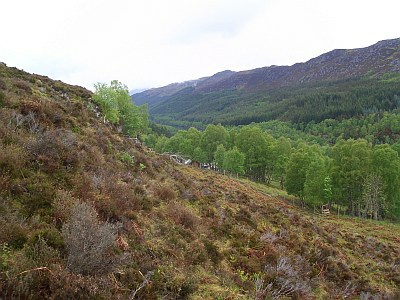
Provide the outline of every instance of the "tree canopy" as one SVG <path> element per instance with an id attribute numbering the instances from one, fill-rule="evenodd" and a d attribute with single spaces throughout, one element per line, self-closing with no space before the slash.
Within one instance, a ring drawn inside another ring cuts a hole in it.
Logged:
<path id="1" fill-rule="evenodd" d="M 148 127 L 148 110 L 146 105 L 138 106 L 134 105 L 128 90 L 127 86 L 116 80 L 112 80 L 110 85 L 103 83 L 97 83 L 94 85 L 95 89 L 95 93 L 93 95 L 93 99 L 100 107 L 106 120 L 113 124 L 121 126 L 124 133 L 131 136 L 135 136 L 145 131 Z"/>

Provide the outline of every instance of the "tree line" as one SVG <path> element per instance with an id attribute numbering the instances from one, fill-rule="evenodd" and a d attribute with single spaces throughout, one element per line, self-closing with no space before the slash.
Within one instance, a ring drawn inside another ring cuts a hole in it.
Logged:
<path id="1" fill-rule="evenodd" d="M 276 120 L 258 123 L 257 126 L 261 127 L 264 131 L 268 132 L 275 137 L 283 136 L 288 137 L 294 140 L 302 139 L 308 142 L 321 144 L 322 145 L 327 144 L 334 145 L 339 139 L 364 139 L 373 144 L 399 144 L 400 136 L 400 114 L 396 111 L 394 112 L 372 113 L 368 115 L 359 116 L 351 118 L 338 120 L 334 119 L 326 119 L 318 123 L 312 121 L 308 123 L 299 123 L 285 122 Z"/>
<path id="2" fill-rule="evenodd" d="M 152 133 L 147 134 L 144 138 L 146 144 L 160 153 L 168 152 L 181 154 L 201 163 L 213 163 L 218 170 L 234 175 L 241 175 L 255 181 L 264 182 L 268 184 L 277 183 L 290 194 L 297 196 L 306 204 L 317 207 L 323 204 L 337 204 L 350 215 L 368 218 L 379 219 L 391 218 L 396 219 L 400 218 L 400 161 L 398 147 L 387 144 L 374 144 L 364 139 L 345 139 L 341 138 L 333 145 L 323 145 L 282 137 L 275 137 L 254 124 L 240 127 L 226 128 L 221 125 L 208 125 L 203 132 L 193 127 L 186 130 L 181 130 L 169 138 Z"/>

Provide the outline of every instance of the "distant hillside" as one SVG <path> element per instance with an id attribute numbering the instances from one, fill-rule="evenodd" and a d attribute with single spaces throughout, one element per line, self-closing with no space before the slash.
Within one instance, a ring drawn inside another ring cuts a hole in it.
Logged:
<path id="1" fill-rule="evenodd" d="M 210 77 L 150 90 L 137 94 L 133 98 L 136 104 L 149 103 L 150 113 L 155 120 L 166 123 L 192 122 L 234 124 L 244 124 L 275 119 L 299 122 L 319 121 L 328 118 L 345 118 L 366 113 L 370 110 L 377 111 L 388 111 L 398 108 L 400 104 L 394 99 L 394 95 L 400 95 L 400 39 L 382 41 L 365 48 L 346 50 L 334 50 L 302 63 L 298 63 L 291 66 L 273 66 L 239 72 L 222 72 Z M 319 111 L 310 114 L 307 110 L 315 108 Z"/>
<path id="2" fill-rule="evenodd" d="M 398 299 L 400 280 L 400 226 L 392 224 L 316 214 L 303 210 L 292 204 L 297 201 L 281 191 L 251 182 L 238 180 L 213 172 L 175 164 L 167 157 L 156 154 L 134 140 L 120 134 L 117 128 L 106 122 L 93 101 L 91 92 L 81 87 L 68 85 L 44 76 L 30 74 L 0 63 L 0 299 L 317 299 Z"/>
<path id="3" fill-rule="evenodd" d="M 186 81 L 181 83 L 173 83 L 164 87 L 160 88 L 156 88 L 147 90 L 140 93 L 137 93 L 132 97 L 135 103 L 139 105 L 147 103 L 150 105 L 155 104 L 160 100 L 160 98 L 171 96 L 187 88 L 203 89 L 207 89 L 207 87 L 211 87 L 223 80 L 232 76 L 235 72 L 227 70 L 218 73 L 210 77 L 206 77 L 195 80 Z"/>
<path id="4" fill-rule="evenodd" d="M 132 95 L 136 94 L 141 93 L 147 90 L 148 89 L 136 89 L 129 91 L 129 94 Z"/>

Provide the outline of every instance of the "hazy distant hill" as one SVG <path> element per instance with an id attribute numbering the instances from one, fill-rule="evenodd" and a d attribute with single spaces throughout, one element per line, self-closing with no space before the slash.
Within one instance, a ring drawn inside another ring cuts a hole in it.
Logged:
<path id="1" fill-rule="evenodd" d="M 208 87 L 212 88 L 217 83 L 232 76 L 235 72 L 227 70 L 218 73 L 210 77 L 206 77 L 194 80 L 187 81 L 179 83 L 173 83 L 161 88 L 155 88 L 144 91 L 136 94 L 132 97 L 135 102 L 139 105 L 147 103 L 151 104 L 155 104 L 164 97 L 172 96 L 177 93 L 187 88 L 193 88 L 201 90 L 207 89 Z"/>
<path id="2" fill-rule="evenodd" d="M 141 93 L 147 90 L 148 89 L 132 89 L 134 90 L 130 90 L 129 93 L 131 95 L 132 95 L 136 94 Z"/>
<path id="3" fill-rule="evenodd" d="M 320 120 L 327 117 L 334 118 L 350 117 L 359 114 L 367 113 L 370 108 L 375 111 L 396 109 L 400 104 L 395 103 L 394 96 L 400 94 L 399 82 L 400 66 L 400 39 L 392 39 L 379 42 L 369 47 L 349 50 L 339 49 L 323 54 L 304 63 L 298 63 L 291 66 L 273 66 L 238 72 L 226 71 L 208 77 L 149 90 L 135 95 L 133 99 L 137 104 L 149 103 L 150 114 L 157 120 L 167 122 L 172 121 L 201 122 L 219 122 L 229 124 L 243 124 L 255 121 L 263 121 L 273 119 L 280 119 L 307 122 L 311 120 Z M 299 116 L 298 112 L 321 105 L 326 106 L 318 108 L 320 112 L 311 116 Z"/>

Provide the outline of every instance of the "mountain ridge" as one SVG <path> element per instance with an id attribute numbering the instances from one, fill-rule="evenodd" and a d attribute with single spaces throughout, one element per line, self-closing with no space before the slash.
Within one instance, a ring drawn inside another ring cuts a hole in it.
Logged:
<path id="1" fill-rule="evenodd" d="M 246 104 L 248 108 L 256 109 L 256 104 L 265 107 L 257 110 L 263 110 L 265 115 L 270 108 L 271 104 L 281 102 L 285 97 L 287 91 L 298 89 L 297 98 L 304 92 L 314 92 L 322 88 L 326 90 L 350 89 L 349 85 L 343 88 L 344 81 L 353 81 L 354 85 L 371 86 L 385 74 L 400 74 L 400 38 L 384 40 L 367 47 L 352 49 L 336 49 L 320 55 L 303 63 L 297 63 L 290 66 L 272 66 L 237 72 L 221 72 L 205 78 L 174 84 L 173 89 L 169 86 L 153 89 L 134 95 L 133 100 L 139 104 L 148 103 L 150 114 L 157 120 L 162 120 L 166 117 L 180 121 L 221 122 L 221 118 L 216 117 L 204 118 L 198 118 L 192 110 L 196 107 L 201 111 L 207 111 L 212 115 L 213 105 L 217 105 L 222 113 L 234 110 L 233 104 Z M 283 118 L 284 105 L 277 114 L 278 118 Z M 266 115 L 251 119 L 263 121 L 267 120 Z M 365 83 L 365 80 L 375 81 L 373 83 Z M 189 109 L 188 104 L 192 104 L 193 109 Z M 236 123 L 241 124 L 238 120 Z"/>
<path id="2" fill-rule="evenodd" d="M 227 76 L 215 82 L 220 84 L 225 88 L 240 86 L 241 78 L 247 76 L 260 76 L 260 81 L 262 79 L 271 81 L 271 85 L 277 84 L 279 86 L 284 84 L 275 81 L 286 77 L 291 80 L 288 82 L 297 81 L 300 83 L 311 82 L 315 80 L 327 79 L 332 80 L 343 78 L 343 74 L 347 78 L 366 75 L 363 65 L 358 64 L 361 60 L 360 56 L 364 56 L 364 59 L 374 59 L 372 66 L 375 68 L 367 70 L 370 71 L 375 70 L 377 75 L 389 72 L 400 72 L 400 38 L 395 39 L 383 40 L 367 47 L 348 49 L 335 49 L 310 59 L 305 62 L 296 63 L 290 66 L 282 65 L 274 65 L 236 72 L 230 71 L 222 71 L 208 77 L 185 81 L 181 83 L 173 83 L 163 87 L 150 89 L 146 91 L 160 91 L 173 85 L 177 88 L 176 92 L 189 86 L 193 86 L 197 90 L 202 90 L 206 89 L 202 85 L 196 86 L 200 83 L 207 81 L 212 82 L 212 79 L 225 72 L 229 72 Z M 379 65 L 376 58 L 382 51 L 386 51 L 385 56 L 389 54 L 396 54 L 390 65 Z M 318 72 L 299 76 L 298 72 L 311 72 L 313 67 L 319 67 Z M 324 65 L 333 61 L 340 66 L 338 67 L 328 66 Z M 292 78 L 288 76 L 287 72 L 294 74 Z M 238 77 L 238 79 L 231 79 L 232 75 Z M 353 72 L 350 72 L 349 67 L 353 68 Z M 327 76 L 333 73 L 333 76 Z M 232 85 L 233 82 L 238 83 Z"/>

